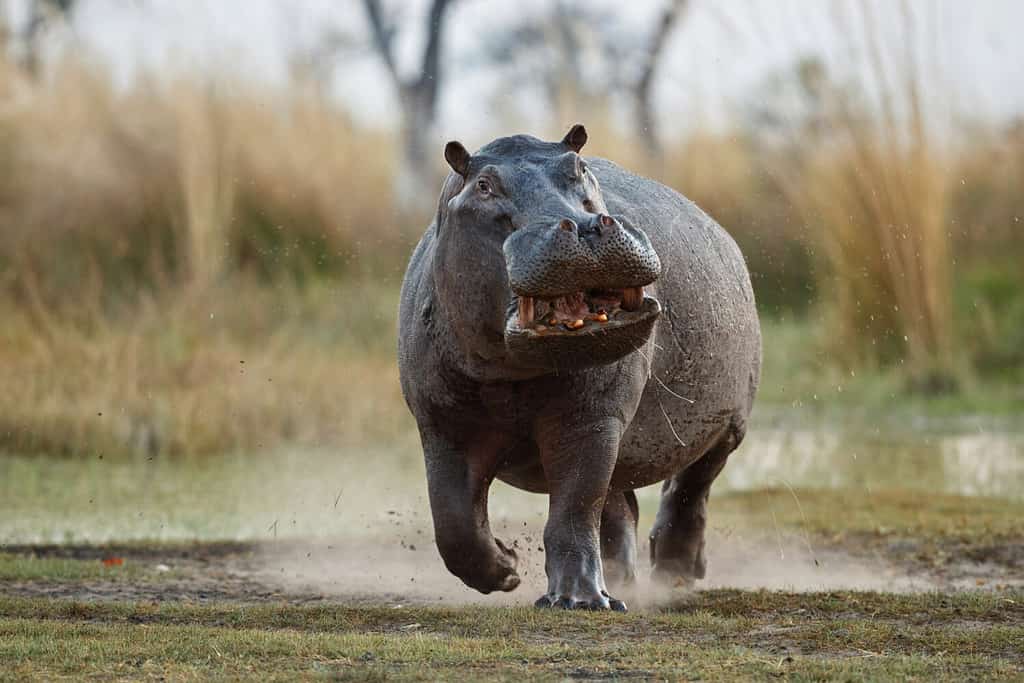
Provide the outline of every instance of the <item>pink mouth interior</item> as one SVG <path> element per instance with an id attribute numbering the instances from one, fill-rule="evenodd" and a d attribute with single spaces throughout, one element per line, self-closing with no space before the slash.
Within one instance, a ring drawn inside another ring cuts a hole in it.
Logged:
<path id="1" fill-rule="evenodd" d="M 519 329 L 531 329 L 538 332 L 558 330 L 578 331 L 588 327 L 604 325 L 624 313 L 638 310 L 643 300 L 643 287 L 636 287 L 625 289 L 599 289 L 579 292 L 549 299 L 523 296 L 519 297 Z"/>

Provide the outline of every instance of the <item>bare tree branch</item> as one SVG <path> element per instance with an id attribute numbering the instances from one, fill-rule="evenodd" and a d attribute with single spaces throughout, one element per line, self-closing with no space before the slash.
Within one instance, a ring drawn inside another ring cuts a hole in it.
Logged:
<path id="1" fill-rule="evenodd" d="M 396 86 L 402 87 L 403 83 L 398 70 L 392 47 L 392 41 L 393 33 L 385 24 L 381 5 L 379 0 L 364 0 L 364 5 L 370 25 L 372 36 L 378 52 L 383 60 Z"/>
<path id="2" fill-rule="evenodd" d="M 417 87 L 423 100 L 423 104 L 432 112 L 435 108 L 441 77 L 440 55 L 443 38 L 443 29 L 444 25 L 443 16 L 450 0 L 433 0 L 428 16 L 426 29 L 428 38 L 423 56 L 420 74 Z"/>
<path id="3" fill-rule="evenodd" d="M 30 76 L 35 77 L 39 75 L 41 55 L 41 40 L 45 31 L 56 22 L 63 22 L 65 27 L 71 28 L 71 17 L 76 0 L 30 0 L 27 6 L 29 14 L 25 24 L 20 28 L 18 39 L 22 53 L 20 60 L 22 66 Z"/>
<path id="4" fill-rule="evenodd" d="M 659 138 L 654 115 L 652 98 L 654 79 L 670 35 L 674 27 L 687 8 L 689 0 L 670 0 L 663 12 L 646 51 L 639 76 L 634 87 L 637 122 L 651 152 L 655 155 L 659 153 Z"/>
<path id="5" fill-rule="evenodd" d="M 441 55 L 445 22 L 445 13 L 452 0 L 433 0 L 428 11 L 425 28 L 426 36 L 425 46 L 418 72 L 406 78 L 401 75 L 393 48 L 394 31 L 385 18 L 381 0 L 364 0 L 373 41 L 390 74 L 397 92 L 401 113 L 401 133 L 403 141 L 403 159 L 396 182 L 396 198 L 410 206 L 421 193 L 422 186 L 430 183 L 433 172 L 432 156 L 427 148 L 435 122 L 442 79 Z"/>

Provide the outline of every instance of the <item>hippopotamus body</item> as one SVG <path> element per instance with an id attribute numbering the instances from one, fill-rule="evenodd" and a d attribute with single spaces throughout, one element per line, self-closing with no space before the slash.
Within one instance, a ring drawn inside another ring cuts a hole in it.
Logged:
<path id="1" fill-rule="evenodd" d="M 558 143 L 523 135 L 499 138 L 471 155 L 459 142 L 448 143 L 444 154 L 452 169 L 443 186 L 436 216 L 413 253 L 400 296 L 399 360 L 402 390 L 421 434 L 437 546 L 447 567 L 468 585 L 484 593 L 517 587 L 516 554 L 490 533 L 487 508 L 488 489 L 495 477 L 519 488 L 551 496 L 544 541 L 548 589 L 537 606 L 625 610 L 607 589 L 635 581 L 637 573 L 637 488 L 664 481 L 659 511 L 649 539 L 654 577 L 673 583 L 703 578 L 706 505 L 711 484 L 743 437 L 760 375 L 760 330 L 746 262 L 731 237 L 698 207 L 670 188 L 633 174 L 606 160 L 580 156 L 587 132 L 578 124 Z"/>

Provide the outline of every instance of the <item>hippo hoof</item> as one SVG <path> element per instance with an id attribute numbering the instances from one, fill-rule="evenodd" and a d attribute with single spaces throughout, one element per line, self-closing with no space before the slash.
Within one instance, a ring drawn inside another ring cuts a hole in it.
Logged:
<path id="1" fill-rule="evenodd" d="M 515 590 L 520 584 L 521 580 L 517 573 L 513 570 L 507 570 L 507 573 L 497 576 L 493 574 L 484 576 L 464 576 L 463 581 L 469 586 L 484 594 L 489 594 L 495 591 L 509 592 Z"/>
<path id="2" fill-rule="evenodd" d="M 618 612 L 627 612 L 627 605 L 622 601 L 611 597 L 603 591 L 600 596 L 587 600 L 576 599 L 568 596 L 559 596 L 552 594 L 547 594 L 540 597 L 533 605 L 538 608 L 551 608 L 571 610 L 582 610 L 597 611 L 610 610 Z"/>
<path id="3" fill-rule="evenodd" d="M 520 577 L 516 573 L 512 573 L 503 578 L 498 586 L 498 590 L 505 592 L 509 592 L 518 587 L 521 581 Z"/>
<path id="4" fill-rule="evenodd" d="M 505 592 L 511 591 L 518 587 L 521 581 L 520 577 L 515 571 L 517 564 L 517 556 L 514 550 L 508 547 L 499 539 L 495 539 L 495 543 L 501 552 L 501 558 L 499 564 L 501 570 L 505 572 L 496 582 L 495 589 Z"/>

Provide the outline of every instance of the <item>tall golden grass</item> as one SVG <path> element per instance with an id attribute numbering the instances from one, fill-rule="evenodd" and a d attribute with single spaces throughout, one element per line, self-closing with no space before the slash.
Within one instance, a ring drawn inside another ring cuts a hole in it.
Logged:
<path id="1" fill-rule="evenodd" d="M 405 240 L 424 226 L 398 226 L 391 207 L 393 142 L 388 132 L 361 129 L 311 87 L 263 91 L 227 81 L 147 83 L 119 92 L 101 71 L 70 60 L 44 81 L 31 80 L 0 60 L 0 384 L 0 451 L 91 453 L 187 454 L 270 447 L 279 443 L 358 444 L 412 432 L 398 393 L 393 357 L 393 324 L 398 282 L 411 245 Z M 828 139 L 795 139 L 771 149 L 742 127 L 697 130 L 672 141 L 657 161 L 635 139 L 612 126 L 606 113 L 587 117 L 594 152 L 663 180 L 691 197 L 730 230 L 744 248 L 762 301 L 789 287 L 776 301 L 799 309 L 816 289 L 829 326 L 832 356 L 856 365 L 906 359 L 916 377 L 949 372 L 957 362 L 951 307 L 955 253 L 995 264 L 991 254 L 1019 249 L 1020 179 L 1024 177 L 1024 138 L 1019 129 L 975 131 L 972 145 L 939 146 L 918 115 L 872 119 L 864 110 L 834 108 L 825 121 Z M 1006 339 L 1006 305 L 971 317 L 988 340 Z M 993 363 L 1016 362 L 1012 344 L 991 357 Z"/>
<path id="2" fill-rule="evenodd" d="M 948 222 L 950 173 L 947 158 L 924 136 L 920 127 L 913 125 L 906 140 L 901 135 L 904 131 L 880 130 L 871 122 L 844 120 L 837 140 L 809 153 L 802 178 L 789 184 L 795 201 L 816 238 L 831 275 L 826 290 L 832 298 L 836 345 L 854 360 L 877 359 L 894 354 L 909 361 L 914 374 L 949 373 L 952 369 L 952 317 L 951 242 Z"/>
<path id="3" fill-rule="evenodd" d="M 103 73 L 76 61 L 63 64 L 47 83 L 32 80 L 0 61 L 0 331 L 0 450 L 24 452 L 182 454 L 269 447 L 284 441 L 307 444 L 362 443 L 404 419 L 391 352 L 391 308 L 397 295 L 395 270 L 375 271 L 381 250 L 390 255 L 406 249 L 390 213 L 391 142 L 388 134 L 359 129 L 342 113 L 304 86 L 280 92 L 247 89 L 233 82 L 143 84 L 127 92 L 116 91 Z M 322 272 L 344 277 L 341 281 L 310 277 Z"/>
<path id="4" fill-rule="evenodd" d="M 390 209 L 391 142 L 387 134 L 357 128 L 343 113 L 323 101 L 315 89 L 298 87 L 284 92 L 250 90 L 233 82 L 179 80 L 168 84 L 147 83 L 129 92 L 117 92 L 103 73 L 74 61 L 63 64 L 46 85 L 26 78 L 7 65 L 0 68 L 0 165 L 3 169 L 0 262 L 24 281 L 59 287 L 39 294 L 60 300 L 85 282 L 99 286 L 130 275 L 134 284 L 206 287 L 233 270 L 249 267 L 267 274 L 282 267 L 345 270 L 360 256 L 397 238 Z"/>
<path id="5" fill-rule="evenodd" d="M 0 452 L 143 457 L 209 455 L 241 450 L 269 449 L 285 443 L 307 447 L 362 447 L 396 440 L 396 436 L 412 432 L 399 390 L 393 338 L 397 283 L 355 281 L 342 284 L 272 287 L 237 279 L 188 295 L 140 297 L 129 316 L 93 316 L 86 325 L 70 317 L 55 315 L 42 326 L 31 309 L 3 306 L 0 347 Z"/>
<path id="6" fill-rule="evenodd" d="M 814 236 L 830 277 L 826 293 L 831 299 L 831 321 L 837 351 L 852 361 L 895 359 L 908 362 L 913 382 L 932 391 L 953 386 L 952 232 L 950 228 L 952 153 L 942 115 L 925 113 L 928 65 L 924 65 L 914 43 L 914 15 L 906 2 L 900 6 L 903 20 L 900 46 L 883 44 L 885 34 L 867 3 L 856 13 L 864 30 L 861 48 L 869 71 L 851 84 L 837 86 L 823 68 L 803 73 L 813 79 L 803 82 L 816 105 L 818 120 L 793 128 L 799 138 L 788 145 L 797 168 L 779 168 L 775 173 Z M 836 17 L 838 35 L 850 34 L 855 28 L 840 12 Z"/>

